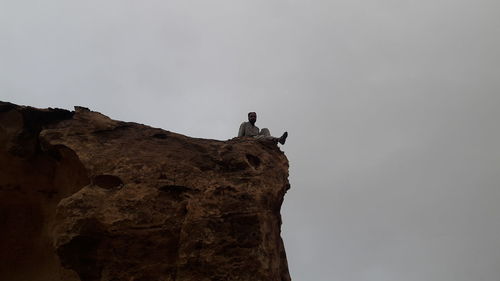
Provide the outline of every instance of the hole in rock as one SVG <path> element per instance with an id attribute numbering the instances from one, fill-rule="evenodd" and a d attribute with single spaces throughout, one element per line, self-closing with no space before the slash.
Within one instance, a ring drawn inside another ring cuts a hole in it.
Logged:
<path id="1" fill-rule="evenodd" d="M 256 169 L 260 167 L 261 161 L 258 157 L 250 154 L 246 154 L 246 157 L 249 163 Z"/>
<path id="2" fill-rule="evenodd" d="M 163 133 L 156 133 L 158 134 L 154 134 L 153 137 L 154 138 L 162 139 L 166 139 L 167 137 L 167 135 Z"/>
<path id="3" fill-rule="evenodd" d="M 102 239 L 98 237 L 88 236 L 77 236 L 71 240 L 68 244 L 62 246 L 58 251 L 59 256 L 63 257 L 62 262 L 63 266 L 68 267 L 78 273 L 81 281 L 96 281 L 101 280 L 101 267 L 98 263 L 99 260 L 98 249 Z"/>
<path id="4" fill-rule="evenodd" d="M 124 184 L 122 180 L 119 177 L 111 175 L 98 175 L 93 178 L 93 184 L 98 186 L 102 188 L 109 189 L 117 188 L 123 185 Z"/>
<path id="5" fill-rule="evenodd" d="M 192 189 L 184 186 L 174 185 L 167 185 L 159 188 L 159 190 L 165 193 L 170 196 L 174 199 L 176 200 L 180 200 L 184 194 L 189 192 L 193 191 Z"/>

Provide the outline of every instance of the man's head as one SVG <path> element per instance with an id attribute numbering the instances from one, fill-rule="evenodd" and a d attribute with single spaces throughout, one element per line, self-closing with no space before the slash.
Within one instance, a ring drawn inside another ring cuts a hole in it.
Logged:
<path id="1" fill-rule="evenodd" d="M 257 115 L 256 112 L 249 112 L 248 115 L 248 119 L 251 124 L 254 125 L 257 119 Z"/>

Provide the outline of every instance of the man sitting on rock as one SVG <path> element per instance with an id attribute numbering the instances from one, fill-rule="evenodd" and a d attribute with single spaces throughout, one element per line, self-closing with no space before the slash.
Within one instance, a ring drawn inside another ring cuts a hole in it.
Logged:
<path id="1" fill-rule="evenodd" d="M 248 122 L 243 122 L 240 126 L 238 134 L 238 137 L 250 136 L 261 139 L 268 139 L 273 141 L 278 142 L 283 145 L 285 142 L 288 135 L 286 131 L 280 138 L 272 137 L 268 128 L 264 128 L 260 130 L 255 124 L 257 117 L 256 112 L 248 112 Z"/>

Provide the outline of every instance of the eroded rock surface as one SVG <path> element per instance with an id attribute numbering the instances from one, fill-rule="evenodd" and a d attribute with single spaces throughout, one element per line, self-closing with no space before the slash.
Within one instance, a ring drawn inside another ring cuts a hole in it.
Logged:
<path id="1" fill-rule="evenodd" d="M 281 218 L 280 209 L 288 185 L 288 160 L 276 145 L 247 138 L 240 138 L 224 141 L 191 138 L 167 131 L 139 124 L 117 121 L 85 108 L 76 107 L 74 112 L 58 109 L 37 109 L 0 102 L 0 230 L 0 280 L 132 281 L 161 280 L 195 281 L 235 280 L 265 280 L 290 281 L 284 248 L 280 235 Z"/>

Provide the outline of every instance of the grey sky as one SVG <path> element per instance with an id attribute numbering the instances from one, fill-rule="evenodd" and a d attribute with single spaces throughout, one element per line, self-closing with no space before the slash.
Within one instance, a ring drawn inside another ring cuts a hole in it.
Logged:
<path id="1" fill-rule="evenodd" d="M 0 100 L 40 107 L 59 107 L 71 109 L 75 105 L 86 106 L 120 120 L 139 122 L 196 137 L 226 139 L 234 137 L 248 110 L 259 113 L 257 125 L 270 128 L 276 136 L 288 129 L 290 136 L 283 149 L 289 158 L 292 188 L 286 196 L 282 212 L 284 221 L 283 232 L 292 279 L 296 281 L 471 281 L 498 281 L 500 277 L 500 136 L 500 1 L 437 0 L 241 1 L 170 1 L 150 0 L 136 1 L 0 0 Z"/>

